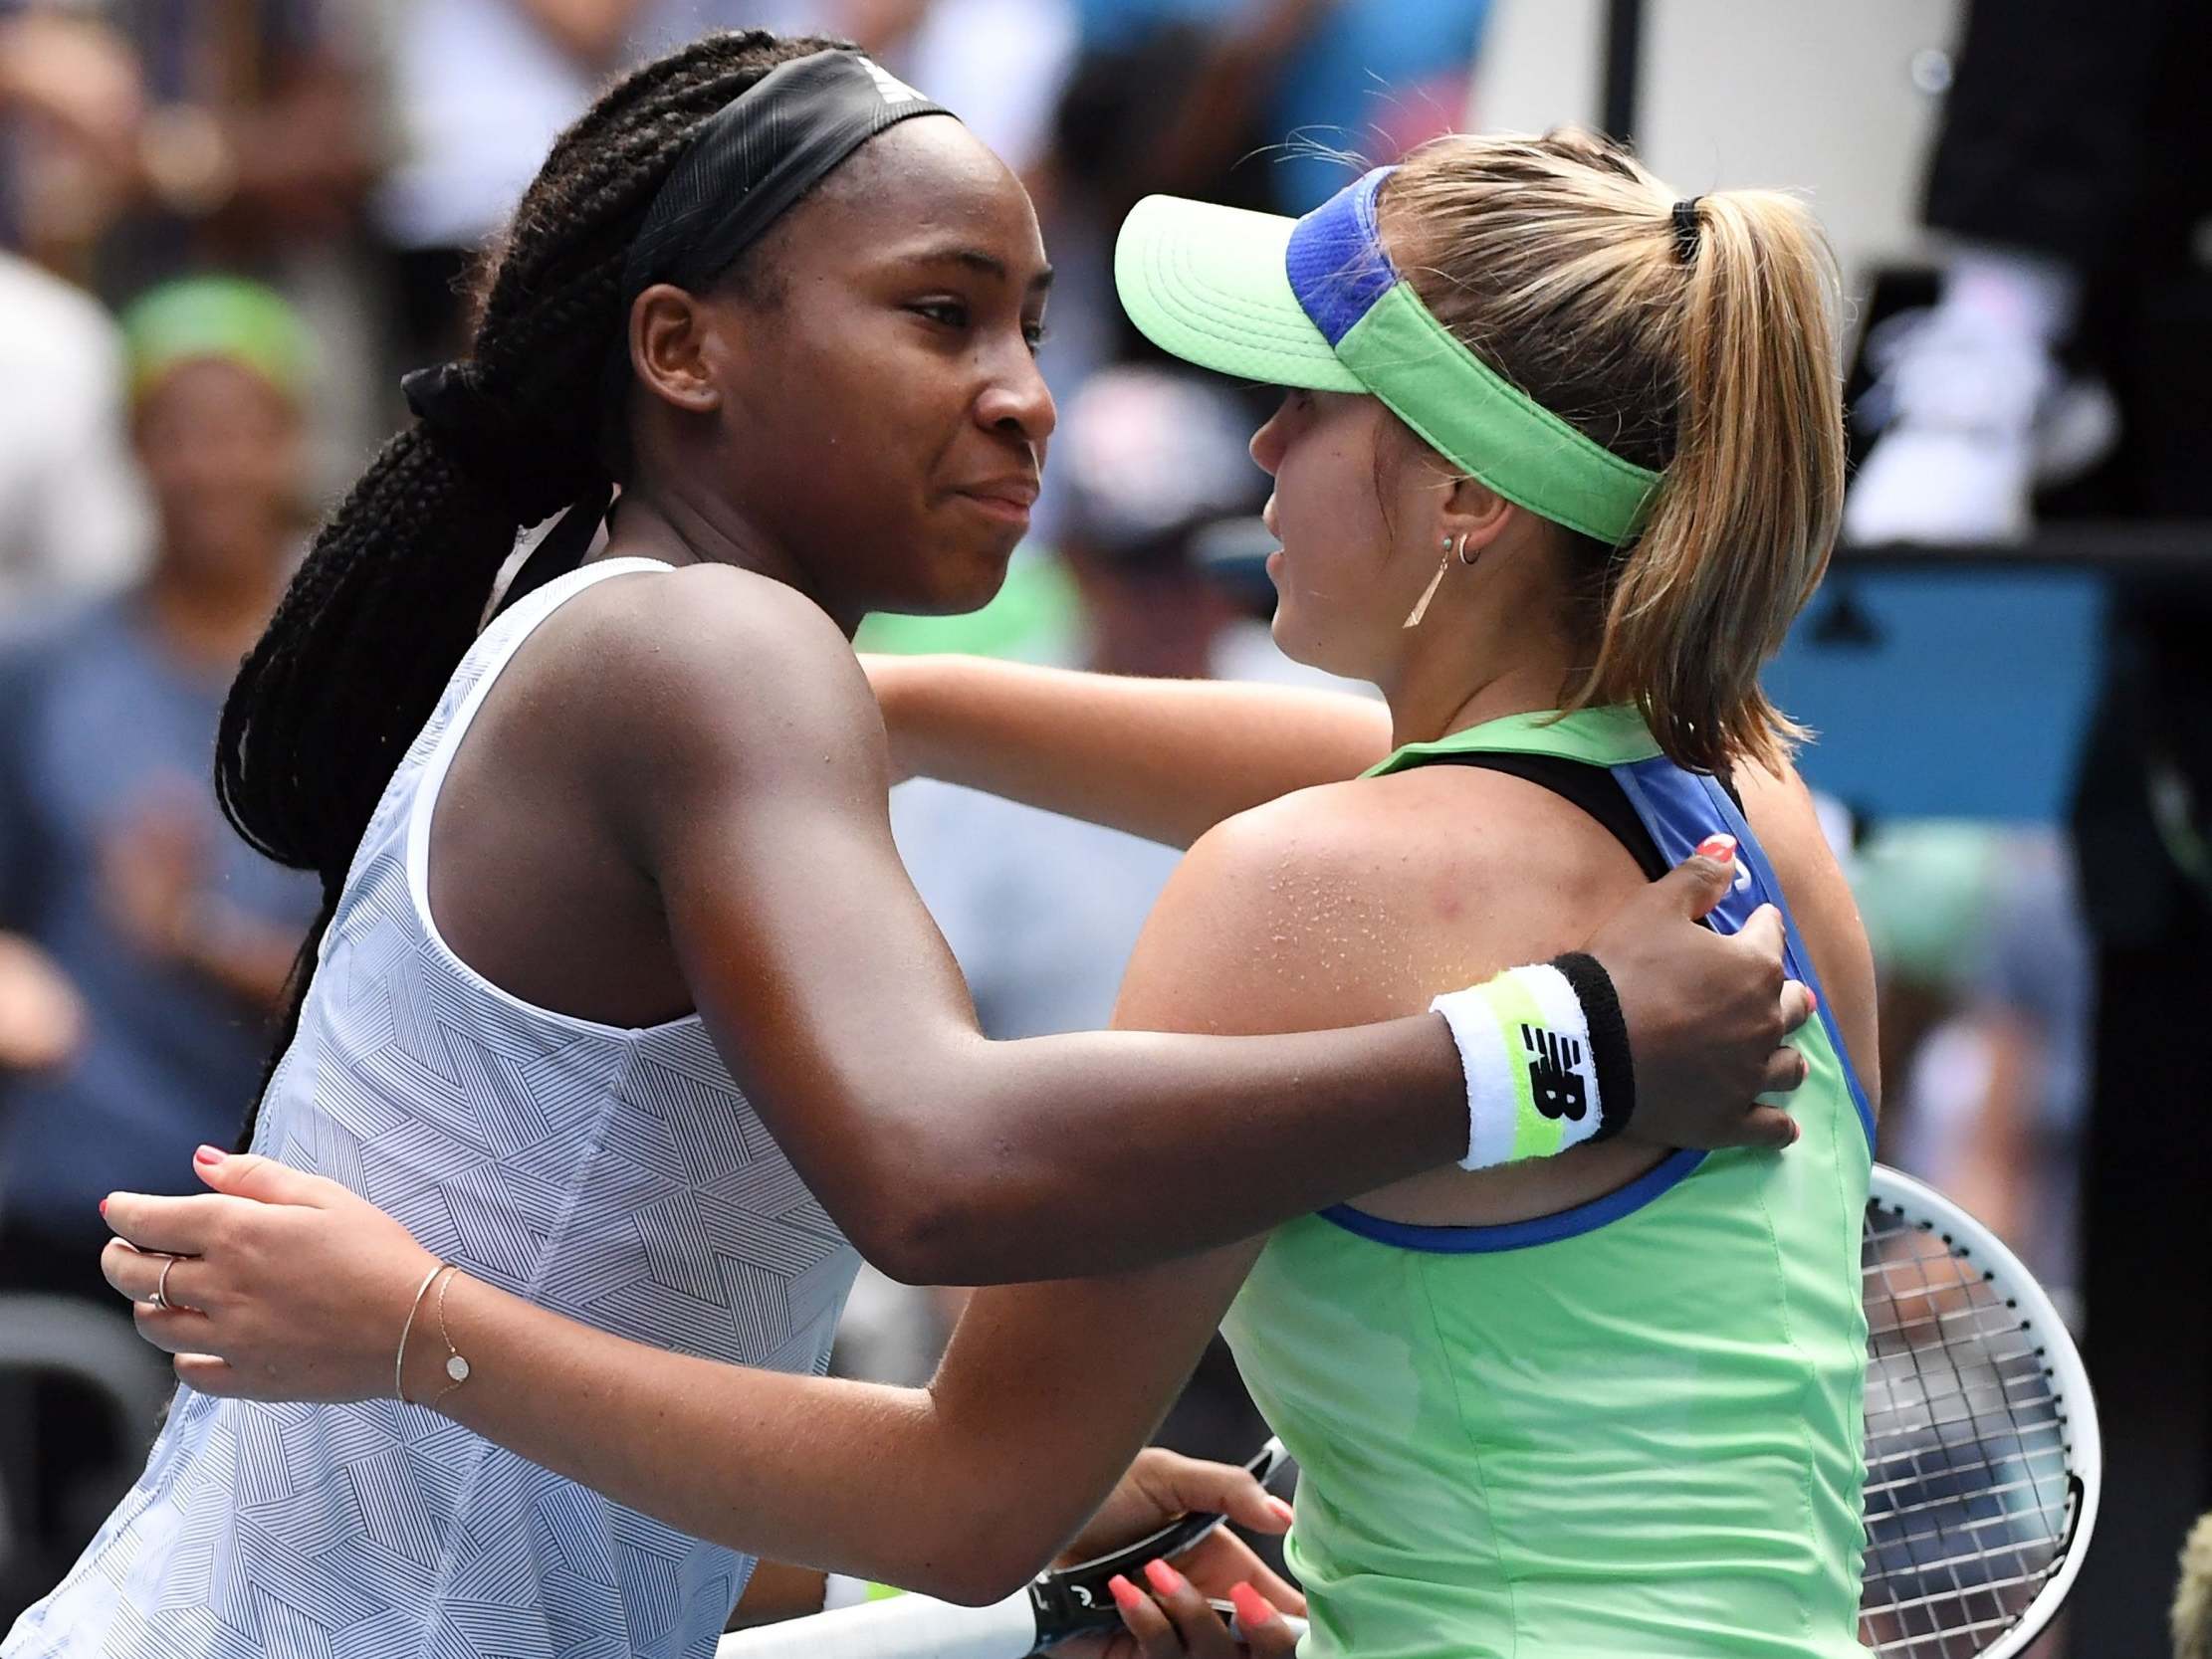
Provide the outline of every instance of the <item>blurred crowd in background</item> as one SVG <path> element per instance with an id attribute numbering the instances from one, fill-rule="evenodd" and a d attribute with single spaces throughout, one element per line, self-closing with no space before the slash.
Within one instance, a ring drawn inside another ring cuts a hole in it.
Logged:
<path id="1" fill-rule="evenodd" d="M 113 1187 L 178 1190 L 197 1141 L 230 1142 L 261 1071 L 264 1026 L 316 899 L 312 879 L 260 862 L 223 825 L 207 781 L 216 719 L 232 669 L 276 601 L 317 514 L 401 417 L 398 376 L 464 346 L 471 270 L 555 134 L 622 66 L 708 28 L 758 26 L 849 37 L 963 116 L 1029 185 L 1058 274 L 1042 360 L 1063 412 L 1034 535 L 995 605 L 972 619 L 872 621 L 862 648 L 981 650 L 1138 675 L 1299 678 L 1267 638 L 1260 476 L 1242 447 L 1267 401 L 1150 358 L 1112 304 L 1109 253 L 1122 213 L 1153 190 L 1300 213 L 1345 180 L 1347 151 L 1372 162 L 1485 117 L 1478 69 L 1513 0 L 217 0 L 0 1 L 0 1292 L 73 1298 L 120 1323 L 97 1273 L 98 1197 Z M 2188 6 L 2129 0 L 2054 39 L 2066 6 L 1984 6 L 1920 29 L 1940 61 L 1898 58 L 1943 126 L 1925 181 L 1930 239 L 1887 275 L 1854 265 L 1861 464 L 1846 532 L 1859 541 L 2015 543 L 2053 513 L 2195 522 L 2212 545 L 2202 419 L 2155 359 L 2212 368 L 2204 117 L 2166 98 L 2163 66 L 2209 61 Z M 2124 955 L 2138 1024 L 2204 1005 L 2200 942 L 2212 871 L 2194 804 L 2208 738 L 2200 680 L 2175 664 L 2207 601 L 2187 578 L 2121 599 L 2085 816 L 2100 932 L 2087 927 L 2073 842 L 2060 821 L 1894 820 L 1842 793 L 1827 804 L 1881 958 L 1885 1160 L 1926 1174 L 1996 1226 L 2086 1320 L 2079 1194 L 2098 1069 L 2099 984 Z M 944 786 L 914 782 L 893 796 L 900 845 L 973 984 L 986 1028 L 1006 1037 L 1103 1024 L 1127 950 L 1176 853 Z M 0 1627 L 68 1563 L 143 1455 L 110 1428 L 99 1366 L 31 1353 L 0 1312 Z M 839 1364 L 888 1379 L 925 1376 L 959 1299 L 863 1281 Z M 1241 1457 L 1260 1430 L 1217 1354 L 1167 1435 L 1188 1449 Z M 2204 1422 L 2168 1477 L 2179 1513 L 2203 1502 Z M 2134 1155 L 2158 1155 L 2163 1123 L 2196 1101 L 2144 1101 Z M 2125 1034 L 2141 1086 L 2192 1092 Z M 2075 139 L 2033 132 L 2020 104 L 2056 103 Z M 2022 75 L 2072 78 L 2046 95 L 2018 92 Z M 2201 1178 L 2201 1139 L 2173 1153 Z"/>

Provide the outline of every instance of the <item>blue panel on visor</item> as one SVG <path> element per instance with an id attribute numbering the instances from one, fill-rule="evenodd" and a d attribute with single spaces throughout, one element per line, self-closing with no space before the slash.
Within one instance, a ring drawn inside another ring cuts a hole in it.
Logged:
<path id="1" fill-rule="evenodd" d="M 1375 303 L 1398 283 L 1399 275 L 1380 239 L 1376 207 L 1379 188 L 1395 167 L 1375 168 L 1298 221 L 1291 231 L 1285 257 L 1286 276 L 1300 306 L 1334 348 Z"/>

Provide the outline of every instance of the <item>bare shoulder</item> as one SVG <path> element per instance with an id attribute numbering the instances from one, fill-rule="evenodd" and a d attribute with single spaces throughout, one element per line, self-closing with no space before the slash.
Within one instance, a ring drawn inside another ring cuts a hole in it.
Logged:
<path id="1" fill-rule="evenodd" d="M 727 565 L 703 564 L 609 579 L 561 607 L 545 625 L 553 649 L 539 653 L 532 690 L 571 717 L 561 723 L 584 762 L 631 786 L 687 776 L 704 785 L 779 776 L 798 756 L 882 765 L 881 718 L 848 641 L 824 612 L 786 584 Z"/>
<path id="2" fill-rule="evenodd" d="M 1152 1028 L 1254 1032 L 1311 1029 L 1389 1018 L 1423 1009 L 1433 994 L 1577 943 L 1640 874 L 1607 834 L 1566 802 L 1518 778 L 1476 768 L 1441 766 L 1306 789 L 1224 821 L 1196 843 L 1159 901 L 1130 964 L 1116 1023 Z"/>

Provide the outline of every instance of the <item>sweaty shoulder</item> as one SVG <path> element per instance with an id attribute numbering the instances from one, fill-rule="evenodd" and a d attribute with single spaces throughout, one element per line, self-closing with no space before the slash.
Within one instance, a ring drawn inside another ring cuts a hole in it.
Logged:
<path id="1" fill-rule="evenodd" d="M 1199 841 L 1160 899 L 1132 959 L 1116 1022 L 1128 1026 L 1251 1032 L 1322 1028 L 1417 1013 L 1438 992 L 1573 946 L 1642 879 L 1633 861 L 1604 830 L 1552 793 L 1509 775 L 1461 766 L 1437 766 L 1299 791 L 1224 822 Z"/>

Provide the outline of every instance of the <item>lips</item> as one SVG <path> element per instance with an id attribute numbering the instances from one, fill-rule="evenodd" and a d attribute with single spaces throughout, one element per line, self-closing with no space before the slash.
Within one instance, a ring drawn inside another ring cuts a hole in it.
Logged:
<path id="1" fill-rule="evenodd" d="M 959 488 L 955 493 L 982 503 L 1024 513 L 1033 506 L 1039 495 L 1039 484 L 1033 476 L 1016 476 L 983 482 Z"/>
<path id="2" fill-rule="evenodd" d="M 1020 533 L 1026 532 L 1030 519 L 1030 510 L 1040 492 L 1034 475 L 989 481 L 961 488 L 953 493 L 955 500 L 965 503 L 984 518 Z"/>

